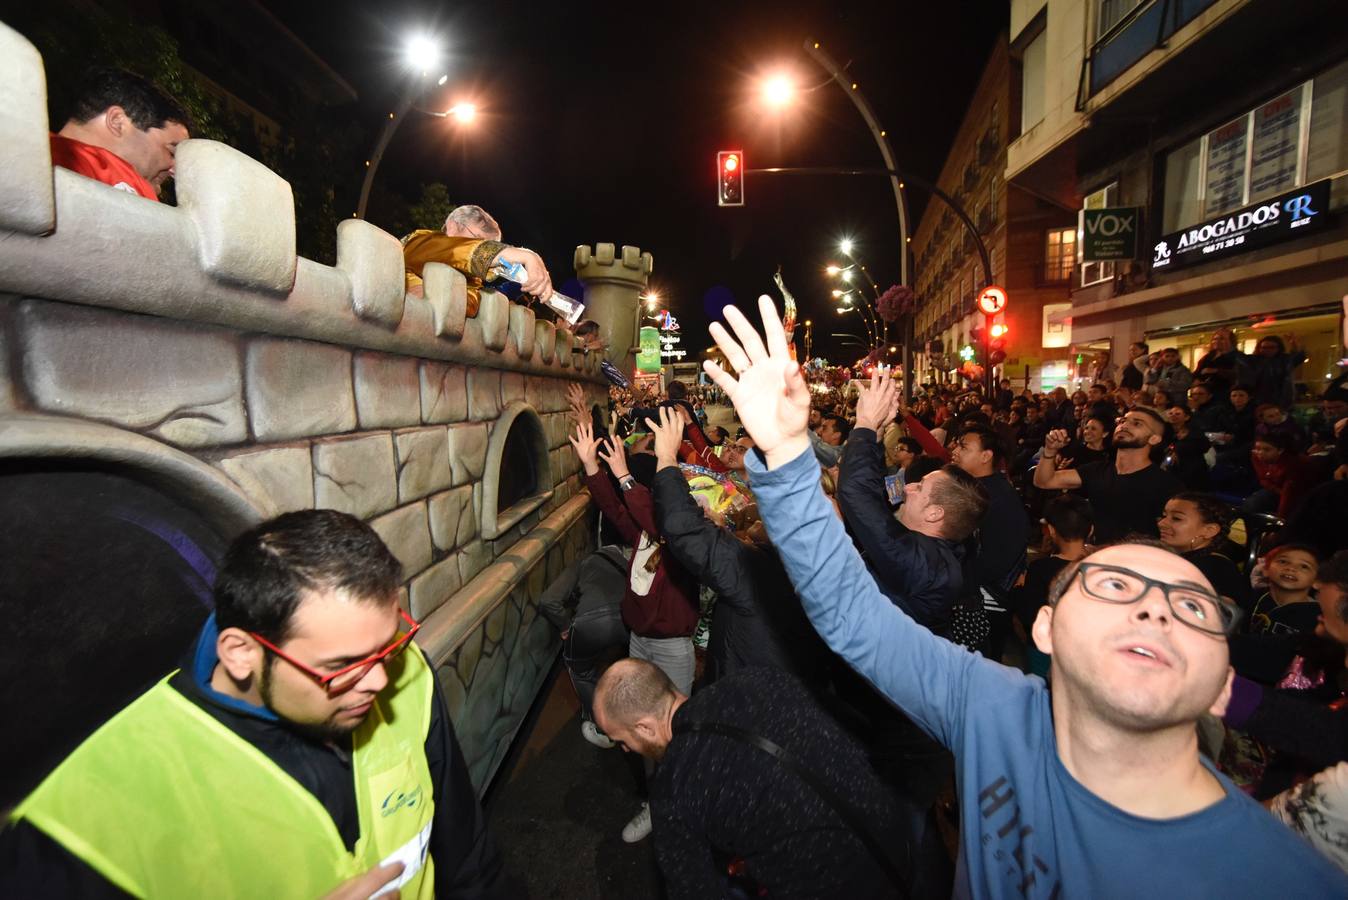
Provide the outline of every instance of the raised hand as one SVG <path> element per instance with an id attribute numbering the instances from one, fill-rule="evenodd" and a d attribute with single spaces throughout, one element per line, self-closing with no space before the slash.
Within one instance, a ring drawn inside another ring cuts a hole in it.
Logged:
<path id="1" fill-rule="evenodd" d="M 807 450 L 810 446 L 807 431 L 810 399 L 807 385 L 798 365 L 790 356 L 782 325 L 770 298 L 765 295 L 759 298 L 759 307 L 767 340 L 766 345 L 741 312 L 733 306 L 724 307 L 724 315 L 736 337 L 731 336 L 720 323 L 712 323 L 710 334 L 740 377 L 735 378 L 713 361 L 704 361 L 703 366 L 709 376 L 732 402 L 745 429 L 765 456 L 769 468 L 779 467 Z"/>
<path id="2" fill-rule="evenodd" d="M 608 466 L 614 476 L 620 480 L 630 474 L 627 463 L 625 451 L 621 442 L 615 438 L 610 438 L 606 441 L 598 442 L 598 452 L 600 457 Z"/>
<path id="3" fill-rule="evenodd" d="M 598 444 L 593 435 L 592 425 L 588 422 L 581 422 L 577 424 L 575 436 L 567 438 L 574 448 L 587 476 L 592 476 L 599 472 L 598 458 L 597 454 Z"/>
<path id="4" fill-rule="evenodd" d="M 856 427 L 874 430 L 878 434 L 893 420 L 898 410 L 898 393 L 890 374 L 877 369 L 872 375 L 869 389 L 861 385 L 856 410 Z"/>
<path id="5" fill-rule="evenodd" d="M 572 419 L 578 424 L 589 420 L 587 413 L 583 389 L 577 383 L 571 383 L 566 390 L 566 397 Z"/>
<path id="6" fill-rule="evenodd" d="M 644 419 L 645 423 L 655 438 L 655 453 L 657 460 L 657 470 L 677 465 L 678 453 L 683 441 L 684 424 L 681 417 L 669 407 L 660 407 L 657 413 L 659 421 L 654 421 L 650 418 Z"/>
<path id="7" fill-rule="evenodd" d="M 1044 449 L 1054 454 L 1058 452 L 1068 444 L 1071 439 L 1069 433 L 1063 429 L 1054 429 L 1048 433 L 1045 440 Z"/>

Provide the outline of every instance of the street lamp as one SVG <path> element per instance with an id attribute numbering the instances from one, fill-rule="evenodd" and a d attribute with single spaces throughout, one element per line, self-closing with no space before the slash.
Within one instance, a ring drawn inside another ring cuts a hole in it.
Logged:
<path id="1" fill-rule="evenodd" d="M 795 95 L 795 85 L 789 77 L 779 74 L 766 79 L 763 83 L 762 88 L 763 99 L 771 106 L 780 108 L 785 106 L 791 102 Z"/>
<path id="2" fill-rule="evenodd" d="M 467 124 L 475 119 L 477 112 L 477 107 L 474 103 L 468 102 L 462 102 L 453 106 L 442 112 L 429 112 L 430 115 L 443 118 L 447 117 L 451 117 L 462 123 Z"/>
<path id="3" fill-rule="evenodd" d="M 856 313 L 863 323 L 869 339 L 868 344 L 869 348 L 874 348 L 879 342 L 869 320 L 859 307 L 851 305 L 846 297 L 842 297 L 842 301 L 844 305 L 835 308 L 835 312 L 841 315 L 850 312 Z"/>
<path id="4" fill-rule="evenodd" d="M 427 34 L 417 34 L 409 38 L 404 46 L 403 52 L 405 64 L 409 70 L 419 72 L 423 77 L 429 70 L 438 67 L 443 50 L 437 39 Z"/>
<path id="5" fill-rule="evenodd" d="M 855 273 L 859 271 L 866 280 L 877 301 L 881 295 L 876 283 L 865 267 L 853 255 L 855 244 L 849 237 L 840 241 L 839 248 L 843 253 L 853 260 L 849 265 L 841 267 L 831 263 L 826 269 L 827 274 L 840 276 L 844 281 L 850 283 Z M 875 331 L 879 336 L 880 341 L 888 341 L 888 322 L 881 322 L 877 313 L 873 308 L 868 308 Z"/>
<path id="6" fill-rule="evenodd" d="M 900 285 L 910 285 L 909 266 L 909 231 L 905 187 L 898 174 L 898 167 L 885 130 L 880 127 L 873 110 L 855 81 L 850 80 L 837 62 L 823 49 L 818 41 L 807 38 L 803 46 L 805 51 L 847 95 L 870 130 L 890 177 L 897 209 L 899 229 Z M 765 84 L 764 96 L 780 108 L 795 92 L 777 87 L 770 94 Z M 850 256 L 853 242 L 849 239 L 842 242 L 842 252 Z M 911 385 L 905 380 L 904 395 L 910 397 Z M 905 364 L 909 363 L 910 348 L 905 344 Z M 825 82 L 810 89 L 816 89 L 829 82 Z"/>
<path id="7" fill-rule="evenodd" d="M 398 127 L 411 109 L 430 72 L 439 68 L 443 54 L 443 47 L 437 37 L 424 33 L 409 36 L 403 47 L 404 64 L 413 77 L 409 80 L 394 112 L 389 113 L 389 118 L 367 162 L 365 175 L 356 212 L 356 218 L 364 218 L 374 177 L 386 149 Z M 443 85 L 447 80 L 447 75 L 442 74 L 435 83 Z M 460 115 L 455 115 L 461 121 L 468 121 Z M 449 115 L 453 111 L 448 111 L 443 115 Z"/>

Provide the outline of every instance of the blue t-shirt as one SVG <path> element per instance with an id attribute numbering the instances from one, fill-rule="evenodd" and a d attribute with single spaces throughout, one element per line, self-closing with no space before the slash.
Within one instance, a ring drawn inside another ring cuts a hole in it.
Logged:
<path id="1" fill-rule="evenodd" d="M 764 523 L 813 624 L 830 647 L 956 756 L 962 832 L 955 896 L 1024 898 L 1164 898 L 1245 897 L 1348 898 L 1348 877 L 1215 771 L 1227 795 L 1223 800 L 1196 813 L 1163 821 L 1131 815 L 1092 794 L 1065 769 L 1057 754 L 1049 693 L 1043 680 L 984 659 L 923 629 L 880 593 L 818 485 L 818 465 L 810 452 L 770 472 L 753 453 L 745 461 Z"/>

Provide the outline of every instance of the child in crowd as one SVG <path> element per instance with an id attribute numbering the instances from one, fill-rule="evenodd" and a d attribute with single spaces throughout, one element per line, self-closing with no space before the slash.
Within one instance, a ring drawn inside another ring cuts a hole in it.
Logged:
<path id="1" fill-rule="evenodd" d="M 1264 567 L 1269 589 L 1251 605 L 1245 631 L 1250 634 L 1287 634 L 1314 633 L 1319 617 L 1319 606 L 1310 595 L 1318 570 L 1317 560 L 1313 548 L 1297 544 L 1286 544 L 1275 548 L 1266 555 Z"/>
<path id="2" fill-rule="evenodd" d="M 1084 557 L 1087 552 L 1086 542 L 1093 524 L 1092 508 L 1086 499 L 1074 494 L 1064 494 L 1049 501 L 1045 506 L 1043 520 L 1046 542 L 1052 548 L 1050 554 L 1030 562 L 1020 582 L 1011 592 L 1011 604 L 1028 636 L 1041 607 L 1046 604 L 1050 586 L 1058 575 L 1071 563 Z M 1047 679 L 1051 658 L 1037 649 L 1032 641 L 1027 641 L 1027 667 L 1030 673 Z"/>

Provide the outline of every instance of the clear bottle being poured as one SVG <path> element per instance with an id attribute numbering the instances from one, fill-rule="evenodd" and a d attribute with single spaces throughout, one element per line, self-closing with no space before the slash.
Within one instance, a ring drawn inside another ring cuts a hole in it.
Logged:
<path id="1" fill-rule="evenodd" d="M 569 325 L 574 326 L 581 317 L 585 308 L 583 303 L 566 295 L 553 291 L 549 297 L 539 299 Z M 488 273 L 493 277 L 505 279 L 523 285 L 528 279 L 527 268 L 521 263 L 515 263 L 498 259 Z"/>

